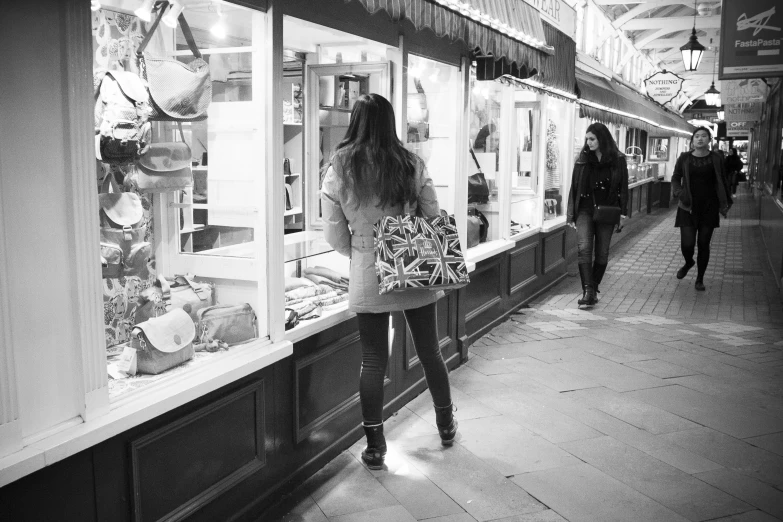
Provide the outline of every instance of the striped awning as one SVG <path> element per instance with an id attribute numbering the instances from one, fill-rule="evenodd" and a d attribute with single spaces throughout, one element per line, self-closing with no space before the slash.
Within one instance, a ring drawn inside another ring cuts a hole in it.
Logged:
<path id="1" fill-rule="evenodd" d="M 529 71 L 541 71 L 545 56 L 554 53 L 554 48 L 547 43 L 539 13 L 522 1 L 510 0 L 358 0 L 371 14 L 381 10 L 387 12 L 394 21 L 409 20 L 417 30 L 430 29 L 439 37 L 447 36 L 455 40 L 463 40 L 471 49 L 478 50 L 481 55 L 492 56 L 496 59 L 503 58 Z"/>

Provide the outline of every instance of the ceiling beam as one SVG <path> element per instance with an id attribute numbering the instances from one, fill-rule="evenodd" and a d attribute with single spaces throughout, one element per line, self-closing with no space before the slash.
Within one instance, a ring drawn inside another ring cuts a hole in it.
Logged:
<path id="1" fill-rule="evenodd" d="M 616 18 L 611 24 L 616 28 L 620 28 L 627 22 L 635 18 L 644 13 L 662 6 L 675 5 L 683 4 L 682 0 L 652 0 L 647 2 L 638 4 L 627 12 Z"/>
<path id="2" fill-rule="evenodd" d="M 645 41 L 646 39 L 639 39 L 635 42 L 636 48 L 655 49 L 678 48 L 688 42 L 689 34 L 678 38 L 662 38 Z M 708 41 L 709 38 L 717 39 L 719 32 L 717 31 L 711 31 L 707 30 L 705 35 L 697 35 L 700 41 Z"/>
<path id="3" fill-rule="evenodd" d="M 671 32 L 668 28 L 664 28 L 653 32 L 641 38 L 634 42 L 634 46 L 638 49 L 643 49 L 646 45 L 662 36 L 669 34 Z M 683 43 L 679 45 L 685 45 Z"/>
<path id="4" fill-rule="evenodd" d="M 683 0 L 614 0 L 594 0 L 594 3 L 598 5 L 617 5 L 621 4 L 625 5 L 630 4 L 642 4 L 665 5 L 673 5 L 677 4 L 692 5 L 691 3 Z"/>
<path id="5" fill-rule="evenodd" d="M 697 29 L 720 28 L 721 18 L 719 15 L 704 17 L 692 17 L 688 16 L 653 18 L 645 18 L 630 20 L 621 28 L 626 31 L 630 31 L 660 29 L 666 28 L 669 32 L 681 31 L 691 29 L 695 25 Z"/>

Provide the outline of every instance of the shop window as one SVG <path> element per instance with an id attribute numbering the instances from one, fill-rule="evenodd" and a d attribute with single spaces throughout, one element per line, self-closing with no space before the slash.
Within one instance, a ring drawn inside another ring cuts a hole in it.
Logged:
<path id="1" fill-rule="evenodd" d="M 320 189 L 334 152 L 345 136 L 354 104 L 360 95 L 374 93 L 382 95 L 394 103 L 391 93 L 391 66 L 389 57 L 396 49 L 373 41 L 285 15 L 283 22 L 284 74 L 282 102 L 283 108 L 284 162 L 278 175 L 284 176 L 286 188 L 286 207 L 284 219 L 284 269 L 286 302 L 278 304 L 280 314 L 285 313 L 289 339 L 299 339 L 325 328 L 331 319 L 348 310 L 347 293 L 350 263 L 348 258 L 334 251 L 323 237 L 321 213 Z"/>
<path id="2" fill-rule="evenodd" d="M 516 150 L 512 163 L 511 182 L 510 232 L 512 236 L 537 228 L 541 225 L 542 215 L 539 191 L 542 170 L 541 159 L 541 112 L 538 97 L 534 92 L 526 90 L 516 90 L 515 95 L 515 106 L 514 110 L 515 122 L 514 128 L 515 134 L 514 142 Z"/>
<path id="3" fill-rule="evenodd" d="M 544 221 L 552 220 L 564 215 L 566 210 L 568 186 L 573 165 L 570 133 L 573 120 L 572 104 L 557 98 L 549 97 L 547 101 L 547 110 L 545 132 L 545 153 L 543 175 L 544 204 L 543 213 Z"/>
<path id="4" fill-rule="evenodd" d="M 263 13 L 218 0 L 187 5 L 183 13 L 205 65 L 212 97 L 204 114 L 195 121 L 151 121 L 151 149 L 136 160 L 122 165 L 110 161 L 98 162 L 99 192 L 122 192 L 118 198 L 140 203 L 143 215 L 129 252 L 115 252 L 102 233 L 104 312 L 110 397 L 114 399 L 171 375 L 202 367 L 239 344 L 246 344 L 267 336 L 265 276 L 265 184 L 264 87 L 260 46 L 265 25 Z M 139 18 L 141 2 L 109 0 L 93 16 L 94 71 L 98 86 L 105 71 L 121 71 L 144 76 L 135 52 L 153 25 Z M 195 61 L 179 20 L 168 12 L 153 33 L 145 50 L 152 58 L 188 63 Z M 195 350 L 166 346 L 180 355 L 168 358 L 151 348 L 153 333 L 142 340 L 137 325 L 147 320 L 171 319 L 176 311 L 187 313 L 191 326 L 184 325 L 172 342 L 185 346 L 192 333 Z M 241 329 L 241 339 L 227 337 L 206 326 L 211 314 L 197 311 L 212 305 L 225 305 L 233 311 L 246 310 L 248 319 Z M 109 226 L 110 213 L 103 204 L 102 228 Z M 152 172 L 163 172 L 157 186 L 148 180 Z M 141 364 L 151 353 L 166 360 Z M 185 88 L 175 99 L 189 104 Z M 179 185 L 170 181 L 174 178 L 189 180 Z M 176 84 L 167 84 L 170 93 L 178 88 Z M 144 256 L 145 262 L 135 263 L 137 256 Z M 159 13 L 152 11 L 150 19 L 154 21 Z M 136 357 L 136 367 L 129 363 Z"/>

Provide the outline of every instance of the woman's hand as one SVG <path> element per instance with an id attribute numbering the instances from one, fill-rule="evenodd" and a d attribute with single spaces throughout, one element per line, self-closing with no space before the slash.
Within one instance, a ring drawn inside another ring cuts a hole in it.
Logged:
<path id="1" fill-rule="evenodd" d="M 727 218 L 727 215 L 729 208 L 727 205 L 719 210 L 720 214 L 725 218 Z"/>
<path id="2" fill-rule="evenodd" d="M 567 222 L 567 225 L 575 230 L 577 229 L 576 223 L 574 222 Z"/>
<path id="3" fill-rule="evenodd" d="M 620 223 L 616 226 L 615 232 L 619 233 L 620 232 L 621 232 L 624 226 L 624 220 L 628 219 L 626 218 L 628 217 L 624 215 L 620 215 L 621 219 Z"/>

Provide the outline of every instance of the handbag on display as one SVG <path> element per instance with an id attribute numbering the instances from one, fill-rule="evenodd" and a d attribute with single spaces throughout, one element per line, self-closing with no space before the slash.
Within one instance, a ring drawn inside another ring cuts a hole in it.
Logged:
<path id="1" fill-rule="evenodd" d="M 285 330 L 289 330 L 297 326 L 299 322 L 299 315 L 297 311 L 291 308 L 285 308 L 284 312 L 285 314 L 284 320 L 285 322 Z"/>
<path id="2" fill-rule="evenodd" d="M 400 216 L 385 216 L 374 226 L 375 264 L 379 285 L 379 294 L 412 289 L 449 289 L 463 287 L 469 283 L 468 273 L 453 214 L 428 218 L 411 216 L 407 213 Z"/>
<path id="3" fill-rule="evenodd" d="M 291 185 L 286 183 L 285 186 L 285 209 L 287 210 L 291 210 L 293 209 L 292 200 L 292 187 Z"/>
<path id="4" fill-rule="evenodd" d="M 619 225 L 621 221 L 621 210 L 618 206 L 598 205 L 595 202 L 595 197 L 593 191 L 592 196 L 594 206 L 593 213 L 593 221 L 602 224 Z"/>
<path id="5" fill-rule="evenodd" d="M 135 175 L 138 191 L 145 193 L 155 193 L 176 191 L 193 186 L 193 176 L 191 164 L 191 149 L 185 140 L 181 124 L 178 121 L 179 134 L 182 141 L 178 142 L 152 143 L 146 153 L 139 158 Z"/>
<path id="6" fill-rule="evenodd" d="M 467 248 L 471 248 L 486 241 L 488 234 L 489 223 L 485 215 L 480 211 L 474 207 L 468 208 L 467 227 Z"/>
<path id="7" fill-rule="evenodd" d="M 162 316 L 137 324 L 133 329 L 131 335 L 131 347 L 136 350 L 137 366 L 138 373 L 156 375 L 181 364 L 193 358 L 195 352 L 193 342 L 196 334 L 195 325 L 187 313 L 179 309 L 175 309 Z"/>
<path id="8" fill-rule="evenodd" d="M 478 169 L 477 173 L 473 174 L 468 177 L 468 203 L 488 203 L 489 199 L 489 187 L 472 147 L 470 149 L 470 153 Z"/>
<path id="9" fill-rule="evenodd" d="M 284 162 L 283 167 L 284 176 L 291 176 L 292 174 L 290 166 L 290 159 L 288 158 L 284 158 Z"/>
<path id="10" fill-rule="evenodd" d="M 197 313 L 199 342 L 208 344 L 214 341 L 224 343 L 228 346 L 233 346 L 258 338 L 256 315 L 250 304 L 244 303 L 237 305 L 217 305 L 200 309 Z"/>
<path id="11" fill-rule="evenodd" d="M 102 162 L 118 165 L 124 165 L 135 161 L 146 152 L 151 136 L 151 125 L 148 121 L 151 111 L 147 101 L 148 97 L 144 84 L 138 76 L 130 72 L 114 70 L 97 72 L 94 78 L 96 100 L 94 114 L 96 158 Z"/>
<path id="12" fill-rule="evenodd" d="M 141 78 L 147 81 L 147 88 L 152 113 L 149 119 L 155 121 L 199 121 L 207 118 L 207 110 L 212 99 L 212 85 L 209 64 L 203 60 L 184 16 L 180 14 L 178 18 L 179 24 L 188 46 L 195 58 L 187 64 L 172 58 L 156 57 L 144 51 L 170 3 L 165 1 L 159 4 L 157 17 L 137 50 L 138 66 Z"/>
<path id="13" fill-rule="evenodd" d="M 146 279 L 150 275 L 149 267 L 152 251 L 151 245 L 145 238 L 147 229 L 143 217 L 143 209 L 140 197 L 134 193 L 121 191 L 112 173 L 108 172 L 104 178 L 99 195 L 100 217 L 100 247 L 103 278 L 136 277 Z"/>
<path id="14" fill-rule="evenodd" d="M 155 285 L 143 291 L 138 299 L 134 322 L 137 324 L 162 315 L 176 309 L 181 309 L 189 315 L 195 325 L 198 321 L 198 312 L 202 309 L 215 305 L 214 284 L 204 282 L 196 282 L 193 275 L 178 275 L 170 279 L 159 275 Z"/>

